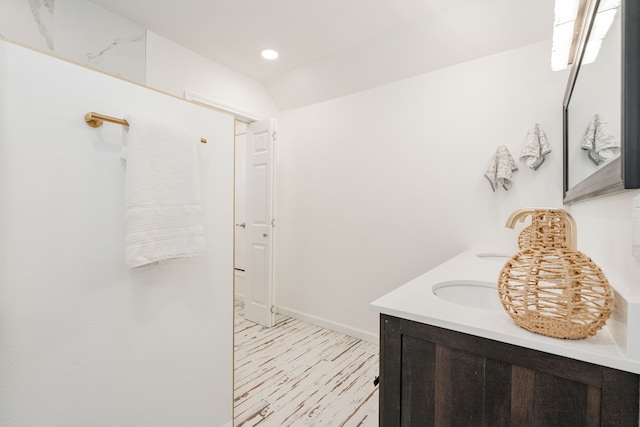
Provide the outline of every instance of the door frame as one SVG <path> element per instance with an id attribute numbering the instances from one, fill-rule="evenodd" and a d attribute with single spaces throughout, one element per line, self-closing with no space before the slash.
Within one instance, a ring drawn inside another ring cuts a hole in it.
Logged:
<path id="1" fill-rule="evenodd" d="M 246 189 L 246 180 L 247 176 L 246 167 L 246 152 L 248 123 L 236 118 L 234 121 L 234 163 L 235 167 L 234 174 L 234 306 L 236 298 L 244 300 L 246 293 L 246 266 L 248 245 L 248 241 L 246 225 L 246 195 L 242 188 Z M 240 254 L 244 257 L 242 260 L 237 259 Z M 239 288 L 242 284 L 242 292 L 239 294 Z M 243 228 L 243 232 L 240 232 L 239 226 Z M 244 210 L 239 211 L 239 206 Z M 240 196 L 244 196 L 244 202 Z M 242 220 L 244 227 L 240 224 Z"/>
<path id="2" fill-rule="evenodd" d="M 277 304 L 277 293 L 276 286 L 278 274 L 278 259 L 277 240 L 278 242 L 277 221 L 278 216 L 277 207 L 278 194 L 277 185 L 277 139 L 275 137 L 272 145 L 273 155 L 272 180 L 273 181 L 272 196 L 273 200 L 272 213 L 277 225 L 271 228 L 272 240 L 272 284 L 271 288 L 272 296 L 272 303 L 275 313 L 278 313 Z M 234 116 L 235 120 L 239 120 L 249 124 L 260 120 L 260 116 L 254 113 L 209 97 L 198 93 L 194 91 L 185 89 L 184 92 L 184 99 L 195 103 L 227 113 Z M 236 217 L 235 210 L 235 164 L 236 160 L 235 145 L 235 121 L 234 124 L 234 223 L 232 224 L 235 236 L 235 221 Z M 234 268 L 233 272 L 234 280 L 234 288 L 233 293 L 235 299 L 235 237 L 234 238 Z M 277 135 L 277 122 L 274 118 L 274 129 Z"/>

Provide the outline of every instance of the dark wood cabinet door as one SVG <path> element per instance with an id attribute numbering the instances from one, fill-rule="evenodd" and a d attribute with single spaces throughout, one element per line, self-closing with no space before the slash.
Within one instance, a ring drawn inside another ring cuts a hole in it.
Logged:
<path id="1" fill-rule="evenodd" d="M 449 426 L 486 426 L 490 427 L 509 426 L 572 427 L 595 426 L 638 427 L 639 379 L 637 375 L 571 359 L 393 317 L 381 315 L 380 427 Z"/>

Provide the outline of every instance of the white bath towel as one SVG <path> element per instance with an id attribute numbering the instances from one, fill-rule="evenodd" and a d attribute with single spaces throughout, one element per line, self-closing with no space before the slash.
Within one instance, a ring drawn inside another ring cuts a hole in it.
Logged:
<path id="1" fill-rule="evenodd" d="M 512 173 L 518 169 L 516 163 L 511 154 L 506 146 L 500 144 L 497 148 L 491 160 L 488 168 L 484 176 L 488 179 L 494 192 L 498 186 L 502 186 L 505 190 L 509 190 L 512 185 Z"/>
<path id="2" fill-rule="evenodd" d="M 186 131 L 171 128 L 144 118 L 128 116 L 124 118 L 129 122 L 129 130 L 126 142 L 126 243 L 125 254 L 127 266 L 133 268 L 164 259 L 204 255 L 205 243 L 198 167 L 197 148 L 199 137 Z"/>
<path id="3" fill-rule="evenodd" d="M 537 170 L 544 161 L 546 155 L 550 153 L 551 149 L 544 131 L 537 122 L 528 130 L 524 145 L 521 153 L 520 160 L 533 170 Z"/>
<path id="4" fill-rule="evenodd" d="M 583 137 L 582 149 L 588 151 L 588 154 L 592 161 L 597 165 L 610 160 L 619 156 L 620 152 L 620 145 L 610 130 L 606 121 L 600 118 L 598 113 L 590 121 Z"/>

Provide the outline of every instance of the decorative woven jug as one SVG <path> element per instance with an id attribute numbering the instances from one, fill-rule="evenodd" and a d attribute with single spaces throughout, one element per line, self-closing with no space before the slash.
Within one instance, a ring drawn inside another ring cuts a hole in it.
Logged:
<path id="1" fill-rule="evenodd" d="M 611 313 L 612 295 L 610 286 L 602 271 L 589 257 L 569 246 L 568 242 L 575 240 L 567 238 L 567 228 L 571 226 L 573 232 L 574 223 L 568 213 L 561 209 L 535 209 L 519 213 L 533 216 L 531 225 L 523 230 L 518 240 L 520 251 L 506 263 L 500 273 L 498 281 L 498 294 L 503 307 L 516 324 L 530 331 L 552 337 L 570 339 L 579 339 L 594 335 L 602 328 Z"/>
<path id="2" fill-rule="evenodd" d="M 531 241 L 534 235 L 533 230 L 531 225 L 524 228 L 519 235 L 518 240 L 518 246 L 519 250 L 521 250 L 530 246 L 531 246 Z"/>

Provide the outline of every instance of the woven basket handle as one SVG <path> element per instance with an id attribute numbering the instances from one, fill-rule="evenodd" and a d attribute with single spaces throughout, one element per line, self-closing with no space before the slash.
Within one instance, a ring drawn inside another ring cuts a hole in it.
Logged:
<path id="1" fill-rule="evenodd" d="M 560 211 L 563 215 L 567 230 L 567 247 L 572 250 L 577 250 L 577 225 L 573 217 L 566 211 L 562 209 L 542 208 L 523 208 L 513 212 L 509 217 L 505 225 L 507 227 L 513 229 L 518 222 L 523 222 L 528 216 L 532 216 L 538 212 L 543 211 L 549 211 L 551 210 Z"/>

